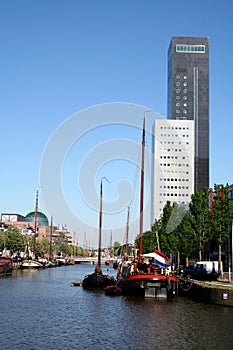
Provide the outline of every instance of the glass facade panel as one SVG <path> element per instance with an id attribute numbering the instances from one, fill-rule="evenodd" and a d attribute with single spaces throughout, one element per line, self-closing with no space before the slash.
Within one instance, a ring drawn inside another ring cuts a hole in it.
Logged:
<path id="1" fill-rule="evenodd" d="M 176 52 L 189 53 L 205 53 L 205 45 L 181 45 L 177 44 L 176 47 Z"/>

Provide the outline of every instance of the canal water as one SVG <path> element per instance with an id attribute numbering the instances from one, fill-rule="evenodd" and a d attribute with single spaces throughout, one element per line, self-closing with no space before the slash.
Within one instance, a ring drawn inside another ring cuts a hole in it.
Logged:
<path id="1" fill-rule="evenodd" d="M 51 350 L 85 349 L 118 350 L 130 349 L 137 350 L 169 349 L 208 350 L 226 350 L 233 349 L 233 309 L 223 306 L 209 305 L 178 296 L 171 301 L 139 298 L 122 296 L 106 296 L 103 291 L 88 291 L 80 287 L 71 287 L 70 282 L 81 281 L 86 274 L 93 272 L 95 266 L 87 264 L 73 265 L 36 271 L 14 271 L 12 276 L 0 279 L 0 309 L 1 313 L 0 322 L 0 350 L 40 350 L 44 349 Z M 102 270 L 115 277 L 115 270 L 104 266 Z"/>

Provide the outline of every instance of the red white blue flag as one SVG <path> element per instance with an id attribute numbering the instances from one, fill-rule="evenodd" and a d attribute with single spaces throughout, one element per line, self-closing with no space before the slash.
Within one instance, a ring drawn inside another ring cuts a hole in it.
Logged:
<path id="1" fill-rule="evenodd" d="M 161 252 L 157 250 L 155 252 L 154 263 L 162 268 L 166 269 L 170 264 L 170 260 L 166 255 Z"/>

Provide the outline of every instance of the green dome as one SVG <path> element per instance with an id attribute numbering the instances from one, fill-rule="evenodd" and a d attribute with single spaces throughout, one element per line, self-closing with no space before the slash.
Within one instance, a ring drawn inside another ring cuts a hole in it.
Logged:
<path id="1" fill-rule="evenodd" d="M 48 218 L 47 218 L 45 214 L 39 211 L 37 213 L 37 222 L 42 226 L 48 226 L 49 224 Z M 25 221 L 28 222 L 34 222 L 35 218 L 35 211 L 31 211 L 33 212 L 29 212 L 25 217 Z"/>

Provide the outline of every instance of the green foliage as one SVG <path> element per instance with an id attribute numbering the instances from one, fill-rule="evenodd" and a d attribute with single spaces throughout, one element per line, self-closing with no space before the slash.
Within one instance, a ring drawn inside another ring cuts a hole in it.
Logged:
<path id="1" fill-rule="evenodd" d="M 6 235 L 5 231 L 0 231 L 0 251 L 3 251 L 5 247 L 6 239 Z"/>
<path id="2" fill-rule="evenodd" d="M 121 244 L 120 243 L 116 241 L 115 243 L 114 241 L 113 247 L 113 251 L 115 256 L 119 255 L 121 248 Z"/>
<path id="3" fill-rule="evenodd" d="M 215 185 L 214 190 L 213 201 L 210 215 L 211 219 L 212 239 L 218 244 L 222 245 L 226 243 L 231 225 L 233 217 L 233 204 L 229 196 L 228 197 L 228 192 L 229 186 L 219 185 Z"/>
<path id="4" fill-rule="evenodd" d="M 186 212 L 182 220 L 177 229 L 177 249 L 181 254 L 185 256 L 185 257 L 190 256 L 196 251 L 198 247 L 198 243 L 197 241 L 195 232 L 193 228 L 193 221 L 191 216 L 189 212 Z"/>
<path id="5" fill-rule="evenodd" d="M 156 237 L 157 236 L 150 231 L 146 231 L 148 232 L 143 233 L 143 241 L 142 253 L 144 254 L 149 253 L 155 251 L 155 250 L 157 246 Z M 136 238 L 135 243 L 136 241 L 136 246 L 139 247 L 139 234 Z"/>
<path id="6" fill-rule="evenodd" d="M 60 252 L 61 250 L 63 254 L 66 254 L 71 255 L 71 246 L 68 245 L 68 243 L 64 242 L 62 244 L 61 242 L 60 248 Z"/>
<path id="7" fill-rule="evenodd" d="M 211 209 L 209 199 L 210 193 L 208 189 L 201 191 L 197 191 L 192 196 L 191 202 L 188 209 L 175 203 L 172 204 L 168 201 L 164 207 L 163 212 L 159 220 L 156 220 L 151 229 L 143 234 L 143 253 L 147 253 L 158 248 L 158 242 L 159 240 L 160 250 L 165 253 L 179 253 L 187 258 L 189 257 L 198 258 L 199 251 L 199 259 L 203 251 L 206 250 L 206 254 L 210 254 L 210 246 L 222 244 L 226 244 L 232 223 L 233 217 L 233 204 L 228 195 L 228 185 L 215 185 L 214 190 L 213 203 Z M 139 248 L 139 235 L 134 240 Z"/>
<path id="8" fill-rule="evenodd" d="M 48 239 L 44 239 L 41 241 L 36 241 L 36 252 L 38 256 L 43 257 L 44 254 L 49 254 L 50 252 L 50 240 Z"/>
<path id="9" fill-rule="evenodd" d="M 19 229 L 13 226 L 10 226 L 6 229 L 5 234 L 5 248 L 13 252 L 21 251 L 24 250 L 24 240 L 22 234 L 21 234 Z"/>
<path id="10" fill-rule="evenodd" d="M 198 237 L 197 238 L 202 244 L 208 241 L 210 237 L 210 216 L 209 199 L 209 195 L 210 193 L 208 189 L 204 189 L 203 191 L 197 190 L 194 195 L 193 193 L 191 200 L 192 198 L 189 208 L 191 216 L 192 214 L 193 220 L 193 226 L 196 233 Z"/>
<path id="11" fill-rule="evenodd" d="M 199 250 L 199 257 L 202 249 L 206 248 L 210 249 L 210 244 L 215 247 L 225 245 L 231 228 L 233 217 L 233 204 L 228 195 L 229 184 L 225 186 L 221 185 L 214 185 L 214 191 L 212 207 L 210 209 L 209 195 L 211 194 L 207 188 L 202 191 L 197 191 L 192 196 L 190 205 L 188 210 L 184 207 L 168 201 L 164 207 L 163 212 L 159 220 L 156 220 L 151 229 L 143 234 L 143 254 L 151 252 L 160 246 L 160 250 L 165 253 L 179 253 L 186 257 L 196 257 Z M 0 231 L 0 248 L 1 252 L 5 248 L 13 252 L 24 251 L 27 242 L 33 251 L 34 235 L 23 236 L 15 226 L 9 226 L 6 231 Z M 83 255 L 84 251 L 81 247 L 71 246 L 64 242 L 59 246 L 53 246 L 53 253 L 60 251 L 69 255 L 78 254 Z M 50 239 L 44 239 L 40 242 L 36 241 L 36 248 L 37 254 L 43 256 L 44 253 L 49 254 L 50 250 Z M 114 255 L 119 255 L 121 251 L 121 243 L 115 242 L 113 246 Z M 135 240 L 137 248 L 139 247 L 139 234 Z"/>
<path id="12" fill-rule="evenodd" d="M 202 191 L 198 190 L 193 194 L 191 198 L 191 202 L 189 206 L 189 211 L 192 218 L 192 226 L 196 237 L 193 242 L 193 250 L 199 251 L 199 259 L 201 260 L 204 258 L 202 252 L 204 252 L 206 244 L 211 240 L 211 232 L 210 225 L 211 227 L 210 212 L 209 201 L 210 191 L 206 188 Z"/>
<path id="13" fill-rule="evenodd" d="M 162 251 L 166 252 L 171 251 L 169 252 L 177 251 L 179 235 L 179 227 L 186 212 L 185 208 L 181 206 L 178 206 L 176 202 L 172 204 L 168 201 L 165 206 L 163 210 L 163 214 L 161 220 L 161 226 L 159 231 L 159 235 L 160 245 Z"/>
<path id="14" fill-rule="evenodd" d="M 159 234 L 160 247 L 161 251 L 165 252 L 169 250 L 170 250 L 169 235 L 168 237 L 167 231 L 167 227 L 172 211 L 172 206 L 170 200 L 169 202 L 168 200 L 163 209 L 163 213 L 160 219 L 161 221 L 160 227 Z"/>
<path id="15" fill-rule="evenodd" d="M 81 255 L 83 255 L 83 248 L 81 246 L 77 246 L 79 247 L 76 247 L 76 254 Z"/>

